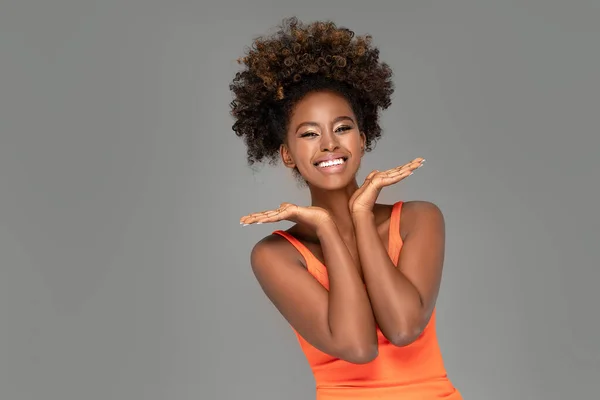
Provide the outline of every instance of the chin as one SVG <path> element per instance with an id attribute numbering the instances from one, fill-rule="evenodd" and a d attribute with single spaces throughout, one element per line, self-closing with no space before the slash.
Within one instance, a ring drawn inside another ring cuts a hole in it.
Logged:
<path id="1" fill-rule="evenodd" d="M 323 190 L 332 191 L 340 190 L 344 189 L 355 182 L 356 176 L 356 168 L 351 168 L 339 173 L 325 173 L 318 170 L 314 170 L 309 174 L 303 175 L 304 178 L 309 186 Z"/>
<path id="2" fill-rule="evenodd" d="M 332 180 L 326 181 L 320 180 L 318 181 L 308 181 L 309 186 L 322 190 L 331 191 L 337 191 L 342 190 L 349 186 L 351 180 Z"/>

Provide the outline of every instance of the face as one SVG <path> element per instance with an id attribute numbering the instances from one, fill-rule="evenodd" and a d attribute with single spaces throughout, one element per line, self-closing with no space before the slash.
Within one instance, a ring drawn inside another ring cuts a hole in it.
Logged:
<path id="1" fill-rule="evenodd" d="M 324 189 L 332 190 L 341 189 L 353 182 L 360 165 L 361 158 L 364 153 L 365 137 L 359 130 L 356 117 L 349 103 L 340 95 L 330 92 L 314 92 L 305 96 L 295 107 L 292 114 L 287 134 L 287 143 L 281 146 L 281 154 L 284 164 L 290 168 L 297 168 L 301 175 L 310 185 Z"/>

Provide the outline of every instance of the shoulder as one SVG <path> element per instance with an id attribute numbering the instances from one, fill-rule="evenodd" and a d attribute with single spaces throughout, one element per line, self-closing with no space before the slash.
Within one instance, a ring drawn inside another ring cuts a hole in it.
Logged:
<path id="1" fill-rule="evenodd" d="M 286 253 L 287 249 L 289 252 L 289 241 L 280 235 L 274 233 L 264 237 L 255 244 L 252 249 L 251 254 L 252 259 L 260 258 L 269 257 L 282 253 Z"/>
<path id="2" fill-rule="evenodd" d="M 410 201 L 403 202 L 402 206 L 402 210 L 403 215 L 407 215 L 415 217 L 421 217 L 425 216 L 436 217 L 443 216 L 440 208 L 434 203 L 428 201 L 420 200 L 416 200 Z"/>
<path id="3" fill-rule="evenodd" d="M 444 216 L 440 208 L 432 202 L 420 200 L 411 201 L 403 202 L 401 214 L 401 230 L 404 236 L 416 231 L 426 230 L 431 232 L 432 231 L 443 232 L 445 228 L 445 223 Z"/>
<path id="4" fill-rule="evenodd" d="M 264 237 L 253 246 L 251 253 L 251 264 L 253 269 L 256 269 L 266 265 L 288 259 L 297 258 L 298 251 L 295 248 L 287 239 L 278 234 L 273 233 Z"/>

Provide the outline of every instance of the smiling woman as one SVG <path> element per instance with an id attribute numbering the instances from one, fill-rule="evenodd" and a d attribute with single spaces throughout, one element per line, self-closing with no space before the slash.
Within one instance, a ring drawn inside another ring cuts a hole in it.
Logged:
<path id="1" fill-rule="evenodd" d="M 344 97 L 334 92 L 322 90 L 307 94 L 296 106 L 289 122 L 290 137 L 286 145 L 280 147 L 283 161 L 287 167 L 296 169 L 305 180 L 311 184 L 324 189 L 334 190 L 343 188 L 352 176 L 345 176 L 357 170 L 360 165 L 361 157 L 364 153 L 365 135 L 360 132 L 354 112 Z"/>
<path id="2" fill-rule="evenodd" d="M 257 39 L 240 63 L 245 67 L 236 76 L 230 87 L 235 97 L 231 105 L 235 133 L 246 141 L 249 164 L 264 161 L 281 162 L 307 184 L 311 195 L 311 206 L 301 206 L 285 203 L 276 209 L 246 215 L 239 221 L 244 225 L 290 220 L 296 224 L 286 231 L 278 230 L 258 241 L 251 253 L 252 269 L 264 292 L 295 331 L 315 377 L 318 400 L 349 399 L 462 399 L 447 377 L 435 331 L 435 306 L 441 281 L 445 241 L 444 217 L 435 205 L 425 201 L 396 202 L 388 205 L 376 202 L 380 190 L 409 176 L 426 161 L 422 157 L 387 171 L 372 171 L 360 187 L 355 179 L 363 156 L 381 135 L 379 112 L 389 106 L 393 88 L 390 68 L 379 60 L 379 52 L 369 36 L 355 37 L 354 33 L 331 22 L 304 24 L 293 18 L 285 21 L 274 36 Z"/>

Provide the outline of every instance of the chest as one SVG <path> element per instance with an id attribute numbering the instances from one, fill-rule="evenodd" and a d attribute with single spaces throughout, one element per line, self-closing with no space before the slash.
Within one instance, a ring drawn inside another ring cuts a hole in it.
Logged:
<path id="1" fill-rule="evenodd" d="M 342 239 L 355 263 L 355 264 L 362 279 L 363 277 L 363 272 L 360 260 L 360 251 L 359 246 L 356 240 L 356 236 L 355 232 L 349 232 L 342 235 Z M 325 266 L 327 265 L 321 244 L 313 242 L 309 243 L 303 243 L 312 254 L 321 264 Z M 377 232 L 379 239 L 387 252 L 389 252 L 388 246 L 389 238 L 389 224 L 383 224 L 377 227 Z M 362 249 L 363 252 L 366 249 Z"/>

